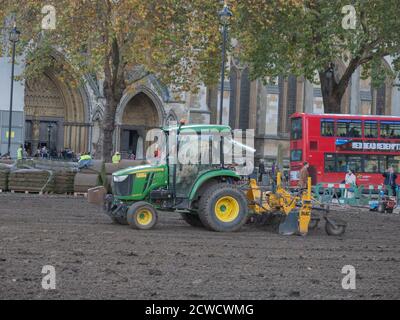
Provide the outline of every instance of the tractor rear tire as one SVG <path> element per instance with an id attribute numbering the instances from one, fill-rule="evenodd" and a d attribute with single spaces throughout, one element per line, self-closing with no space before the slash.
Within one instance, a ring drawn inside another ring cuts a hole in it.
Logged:
<path id="1" fill-rule="evenodd" d="M 134 203 L 128 210 L 127 216 L 127 220 L 131 228 L 135 229 L 144 230 L 148 230 L 153 228 L 156 224 L 158 220 L 158 215 L 156 209 L 150 204 L 141 200 L 140 202 Z"/>
<path id="2" fill-rule="evenodd" d="M 204 226 L 200 219 L 198 215 L 189 213 L 181 213 L 181 216 L 183 220 L 191 226 L 198 228 L 204 228 Z"/>
<path id="3" fill-rule="evenodd" d="M 234 186 L 229 184 L 218 184 L 212 186 L 206 190 L 200 200 L 199 207 L 199 217 L 203 225 L 209 230 L 217 232 L 234 232 L 239 231 L 248 219 L 248 204 L 247 199 L 244 193 Z"/>

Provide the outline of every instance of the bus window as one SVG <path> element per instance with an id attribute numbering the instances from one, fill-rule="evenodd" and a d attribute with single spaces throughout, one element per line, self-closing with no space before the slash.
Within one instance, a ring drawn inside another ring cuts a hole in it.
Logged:
<path id="1" fill-rule="evenodd" d="M 400 166 L 400 156 L 388 156 L 387 163 L 387 167 L 393 167 L 395 172 L 399 172 Z M 385 168 L 385 172 L 386 170 L 388 168 Z"/>
<path id="2" fill-rule="evenodd" d="M 348 169 L 350 169 L 354 172 L 356 173 L 358 172 L 362 172 L 362 157 L 360 156 L 348 156 L 347 163 Z"/>
<path id="3" fill-rule="evenodd" d="M 364 165 L 364 169 L 365 173 L 379 173 L 379 157 L 377 156 L 372 155 L 370 156 L 366 156 L 365 158 Z"/>
<path id="4" fill-rule="evenodd" d="M 302 119 L 300 118 L 295 118 L 297 119 L 292 119 L 291 135 L 291 139 L 294 140 L 298 140 L 302 139 Z"/>
<path id="5" fill-rule="evenodd" d="M 378 138 L 378 131 L 377 122 L 375 121 L 365 121 L 364 126 L 364 134 L 365 138 Z"/>
<path id="6" fill-rule="evenodd" d="M 333 137 L 334 135 L 334 120 L 326 119 L 322 119 L 321 122 L 321 136 L 329 137 Z"/>
<path id="7" fill-rule="evenodd" d="M 381 124 L 381 136 L 382 138 L 391 139 L 400 139 L 400 122 L 390 122 L 382 121 Z"/>
<path id="8" fill-rule="evenodd" d="M 325 172 L 329 173 L 330 172 L 336 172 L 335 161 L 335 155 L 333 154 L 326 154 L 325 157 Z"/>
<path id="9" fill-rule="evenodd" d="M 362 128 L 361 121 L 340 120 L 338 120 L 337 125 L 337 136 L 341 137 L 345 137 L 360 138 L 361 136 Z"/>
<path id="10" fill-rule="evenodd" d="M 337 168 L 336 172 L 347 172 L 347 160 L 345 155 L 338 155 L 337 158 Z"/>
<path id="11" fill-rule="evenodd" d="M 298 162 L 302 161 L 302 150 L 292 150 L 291 153 L 291 161 L 294 162 Z"/>

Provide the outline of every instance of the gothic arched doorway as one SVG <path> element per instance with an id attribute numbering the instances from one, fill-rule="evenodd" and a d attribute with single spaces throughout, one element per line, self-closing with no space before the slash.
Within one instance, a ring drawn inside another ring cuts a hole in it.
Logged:
<path id="1" fill-rule="evenodd" d="M 145 141 L 147 132 L 152 129 L 159 127 L 162 123 L 156 106 L 152 100 L 144 93 L 137 93 L 127 104 L 123 112 L 120 128 L 120 151 L 123 157 L 127 157 L 131 153 L 135 154 L 137 159 L 143 159 L 145 155 L 146 143 Z"/>
<path id="2" fill-rule="evenodd" d="M 86 122 L 87 114 L 83 98 L 79 90 L 68 85 L 66 81 L 59 81 L 52 72 L 46 72 L 39 77 L 33 80 L 27 80 L 25 86 L 25 142 L 28 152 L 31 154 L 35 153 L 38 147 L 45 146 L 54 153 L 59 153 L 65 149 L 70 149 L 76 153 L 80 153 L 88 151 L 88 138 L 90 125 Z"/>

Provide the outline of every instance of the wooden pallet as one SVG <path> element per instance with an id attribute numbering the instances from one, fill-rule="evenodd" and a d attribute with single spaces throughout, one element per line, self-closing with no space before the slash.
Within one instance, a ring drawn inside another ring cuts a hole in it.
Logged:
<path id="1" fill-rule="evenodd" d="M 13 194 L 18 194 L 16 193 L 23 194 L 28 194 L 41 195 L 45 194 L 43 192 L 35 191 L 18 190 L 11 190 L 9 191 Z"/>
<path id="2" fill-rule="evenodd" d="M 87 193 L 83 193 L 75 192 L 74 195 L 74 197 L 82 197 L 87 198 L 88 196 L 88 194 Z"/>

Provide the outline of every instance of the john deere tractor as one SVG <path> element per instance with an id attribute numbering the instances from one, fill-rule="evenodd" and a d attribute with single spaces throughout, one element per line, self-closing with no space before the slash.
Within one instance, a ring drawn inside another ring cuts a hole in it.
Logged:
<path id="1" fill-rule="evenodd" d="M 242 179 L 239 173 L 225 165 L 222 145 L 227 142 L 235 143 L 232 138 L 231 128 L 227 126 L 207 125 L 182 125 L 162 129 L 165 140 L 166 150 L 162 150 L 167 156 L 164 164 L 140 166 L 119 171 L 113 174 L 113 195 L 106 198 L 105 207 L 106 213 L 118 224 L 129 225 L 133 228 L 146 230 L 155 227 L 158 218 L 157 211 L 174 211 L 179 212 L 187 223 L 193 226 L 220 232 L 231 232 L 239 230 L 248 220 L 248 202 L 245 193 L 237 188 L 236 183 Z M 181 164 L 176 157 L 184 156 L 193 151 L 193 139 L 185 139 L 191 135 L 196 135 L 199 142 L 199 153 L 207 157 L 209 161 L 192 164 Z M 212 163 L 218 154 L 220 161 L 216 164 Z"/>
<path id="2" fill-rule="evenodd" d="M 158 218 L 157 211 L 178 211 L 187 223 L 195 227 L 200 227 L 219 232 L 231 232 L 239 230 L 249 219 L 249 214 L 257 216 L 267 216 L 284 218 L 280 221 L 279 234 L 288 235 L 298 234 L 306 235 L 316 219 L 312 217 L 312 202 L 311 179 L 309 179 L 307 189 L 294 194 L 283 188 L 279 172 L 275 189 L 270 192 L 258 186 L 255 180 L 246 181 L 236 166 L 227 167 L 223 151 L 230 146 L 241 154 L 233 153 L 235 159 L 243 157 L 243 151 L 255 153 L 255 150 L 232 140 L 232 130 L 228 126 L 191 125 L 166 128 L 162 130 L 164 140 L 166 159 L 165 164 L 148 165 L 125 169 L 113 174 L 113 195 L 107 196 L 105 203 L 106 213 L 118 224 L 129 225 L 133 228 L 146 230 L 155 227 Z M 343 222 L 337 222 L 325 215 L 328 235 L 343 235 L 347 225 Z M 194 151 L 199 162 L 180 161 Z M 210 161 L 200 161 L 205 159 Z"/>

